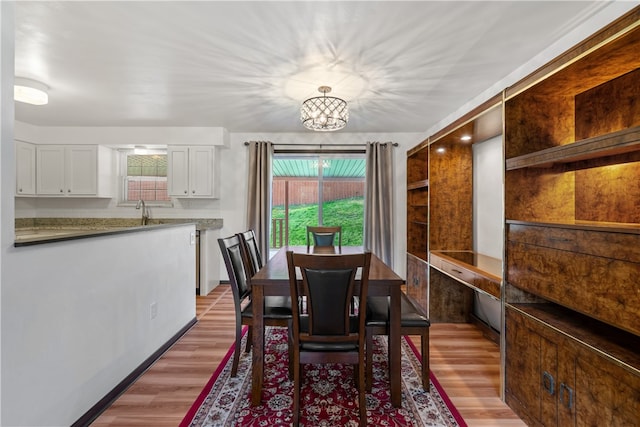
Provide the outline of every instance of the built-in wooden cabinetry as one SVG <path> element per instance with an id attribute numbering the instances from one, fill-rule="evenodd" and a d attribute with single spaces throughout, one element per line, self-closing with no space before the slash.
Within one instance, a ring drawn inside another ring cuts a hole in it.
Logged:
<path id="1" fill-rule="evenodd" d="M 530 425 L 640 426 L 640 53 L 640 11 L 636 9 L 565 55 L 505 92 L 505 216 L 506 220 L 505 305 L 506 350 L 505 355 L 505 400 Z"/>
<path id="2" fill-rule="evenodd" d="M 429 151 L 428 140 L 409 151 L 407 157 L 407 292 L 426 312 L 427 302 L 427 295 L 426 291 L 428 264 L 428 226 L 429 204 Z"/>
<path id="3" fill-rule="evenodd" d="M 94 145 L 36 145 L 36 192 L 37 196 L 58 197 L 112 197 L 113 186 L 112 181 L 112 151 L 106 147 Z"/>
<path id="4" fill-rule="evenodd" d="M 501 298 L 502 263 L 500 259 L 476 252 L 477 246 L 474 242 L 473 161 L 473 144 L 482 142 L 502 133 L 501 108 L 501 97 L 497 96 L 429 138 L 429 229 L 428 238 L 429 260 L 428 286 L 426 290 L 429 316 L 432 322 L 468 322 L 477 320 L 473 314 L 474 294 L 479 291 L 497 300 Z M 498 241 L 503 236 L 494 236 Z"/>
<path id="5" fill-rule="evenodd" d="M 181 198 L 218 198 L 218 183 L 217 175 L 219 170 L 215 148 L 212 146 L 169 146 L 167 151 L 168 159 L 168 192 L 170 196 Z"/>

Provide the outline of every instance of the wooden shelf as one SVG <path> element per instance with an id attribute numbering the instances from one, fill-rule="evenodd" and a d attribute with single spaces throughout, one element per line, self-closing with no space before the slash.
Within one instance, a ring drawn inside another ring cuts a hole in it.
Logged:
<path id="1" fill-rule="evenodd" d="M 640 224 L 630 223 L 597 222 L 589 221 L 575 221 L 571 223 L 563 222 L 551 222 L 527 221 L 511 219 L 507 219 L 506 224 L 523 225 L 529 225 L 583 230 L 609 232 L 631 234 L 640 234 Z"/>
<path id="2" fill-rule="evenodd" d="M 532 153 L 511 158 L 506 160 L 506 170 L 512 170 L 529 167 L 549 167 L 555 164 L 566 163 L 621 154 L 636 151 L 640 151 L 640 126 L 608 134 L 564 145 L 550 148 Z"/>
<path id="3" fill-rule="evenodd" d="M 500 299 L 500 292 L 502 272 L 502 260 L 471 251 L 430 251 L 430 265 L 445 274 L 463 283 L 472 288 L 483 292 L 495 298 Z"/>
<path id="4" fill-rule="evenodd" d="M 424 179 L 426 180 L 422 180 L 413 182 L 407 184 L 407 189 L 410 190 L 428 188 L 429 184 L 429 179 Z"/>

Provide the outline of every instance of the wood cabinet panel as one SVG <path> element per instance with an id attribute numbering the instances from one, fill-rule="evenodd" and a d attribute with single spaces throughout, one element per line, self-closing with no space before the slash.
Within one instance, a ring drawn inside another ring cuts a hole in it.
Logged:
<path id="1" fill-rule="evenodd" d="M 573 222 L 575 218 L 575 183 L 574 172 L 566 172 L 564 166 L 555 166 L 547 169 L 526 168 L 506 172 L 505 191 L 505 214 L 507 218 L 516 220 L 546 222 Z"/>
<path id="2" fill-rule="evenodd" d="M 432 323 L 465 323 L 469 322 L 473 307 L 473 290 L 469 287 L 448 276 L 434 268 L 430 268 L 429 275 L 429 290 L 428 299 L 429 307 L 429 316 Z"/>
<path id="3" fill-rule="evenodd" d="M 608 222 L 633 223 L 640 223 L 640 162 L 619 164 L 575 171 L 575 202 L 576 220 Z"/>
<path id="4" fill-rule="evenodd" d="M 589 344 L 589 338 L 585 343 L 560 333 L 550 325 L 525 315 L 507 305 L 506 314 L 506 380 L 505 397 L 507 402 L 529 425 L 584 426 L 636 426 L 640 420 L 640 371 L 627 369 L 604 357 Z"/>
<path id="5" fill-rule="evenodd" d="M 575 133 L 575 139 L 579 140 L 614 132 L 620 130 L 640 126 L 640 103 L 636 102 L 640 95 L 640 68 L 630 72 L 577 95 L 575 99 L 576 120 Z"/>
<path id="6" fill-rule="evenodd" d="M 594 363 L 578 358 L 576 369 L 576 388 L 575 405 L 578 415 L 576 425 L 581 426 L 591 426 L 597 420 L 602 426 L 619 427 L 640 425 L 640 383 L 637 378 L 630 377 L 618 368 L 609 364 Z"/>
<path id="7" fill-rule="evenodd" d="M 408 255 L 407 258 L 407 278 L 406 283 L 407 293 L 412 299 L 416 303 L 423 309 L 425 313 L 428 312 L 428 266 L 427 262 L 414 256 Z"/>
<path id="8" fill-rule="evenodd" d="M 640 269 L 638 264 L 617 260 L 508 241 L 507 281 L 512 285 L 537 295 L 631 332 L 640 334 L 640 295 L 637 290 L 638 273 Z"/>
<path id="9" fill-rule="evenodd" d="M 454 142 L 444 141 L 430 145 L 430 219 L 429 246 L 430 250 L 472 250 L 473 218 L 472 185 L 473 162 L 471 145 Z"/>

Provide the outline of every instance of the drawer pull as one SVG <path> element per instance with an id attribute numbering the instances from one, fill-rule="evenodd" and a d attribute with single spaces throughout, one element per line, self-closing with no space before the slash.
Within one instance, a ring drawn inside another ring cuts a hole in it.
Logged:
<path id="1" fill-rule="evenodd" d="M 452 269 L 452 271 L 458 274 L 463 274 L 463 272 L 459 270 L 455 269 Z"/>
<path id="2" fill-rule="evenodd" d="M 548 236 L 548 240 L 556 242 L 569 242 L 572 240 L 568 238 L 567 238 L 549 237 Z"/>
<path id="3" fill-rule="evenodd" d="M 555 382 L 553 376 L 546 371 L 544 371 L 543 374 L 542 379 L 542 383 L 543 387 L 549 394 L 549 395 L 553 396 L 555 391 Z"/>
<path id="4" fill-rule="evenodd" d="M 561 382 L 560 389 L 560 399 L 561 403 L 565 405 L 570 410 L 573 406 L 573 389 L 565 384 Z M 568 396 L 567 400 L 565 397 L 565 392 Z"/>

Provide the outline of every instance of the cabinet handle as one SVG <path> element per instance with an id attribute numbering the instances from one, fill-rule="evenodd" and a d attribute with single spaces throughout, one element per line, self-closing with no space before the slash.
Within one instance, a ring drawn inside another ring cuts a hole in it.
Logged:
<path id="1" fill-rule="evenodd" d="M 60 189 L 60 193 L 63 193 L 65 191 L 62 189 Z"/>
<path id="2" fill-rule="evenodd" d="M 542 385 L 545 390 L 549 393 L 549 395 L 553 396 L 555 391 L 555 382 L 553 376 L 546 371 L 544 371 L 542 377 Z"/>
<path id="3" fill-rule="evenodd" d="M 184 194 L 188 194 L 188 191 L 186 190 L 185 189 Z"/>
<path id="4" fill-rule="evenodd" d="M 69 193 L 71 193 L 71 190 L 69 189 L 66 191 Z"/>
<path id="5" fill-rule="evenodd" d="M 565 405 L 570 410 L 573 406 L 573 389 L 565 384 L 561 382 L 560 389 L 560 399 L 561 403 Z M 569 399 L 565 399 L 565 391 L 567 394 Z"/>
<path id="6" fill-rule="evenodd" d="M 414 276 L 413 278 L 413 282 L 414 286 L 418 286 L 419 284 L 419 280 L 417 276 Z"/>
<path id="7" fill-rule="evenodd" d="M 192 190 L 192 194 L 195 194 L 195 190 Z"/>
<path id="8" fill-rule="evenodd" d="M 452 269 L 452 271 L 458 274 L 462 274 L 462 271 L 456 269 Z"/>
<path id="9" fill-rule="evenodd" d="M 20 188 L 19 191 L 20 192 L 24 191 Z"/>

